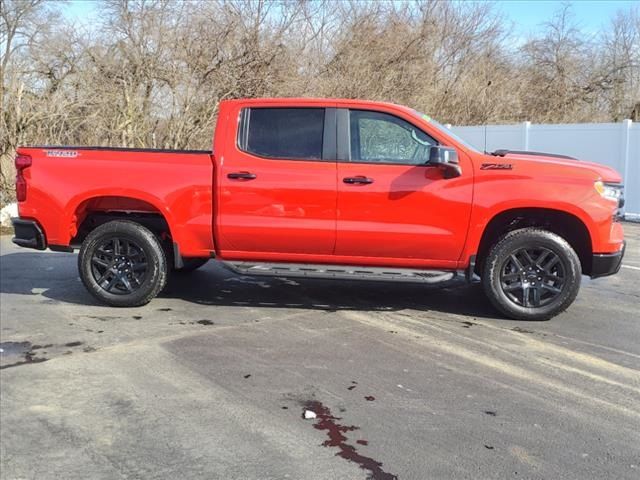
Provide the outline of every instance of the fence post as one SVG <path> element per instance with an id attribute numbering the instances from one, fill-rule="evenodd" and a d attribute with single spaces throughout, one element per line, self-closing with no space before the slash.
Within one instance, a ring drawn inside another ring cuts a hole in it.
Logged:
<path id="1" fill-rule="evenodd" d="M 527 151 L 529 150 L 530 138 L 530 129 L 531 123 L 530 121 L 526 121 L 522 123 L 523 131 L 523 150 Z"/>
<path id="2" fill-rule="evenodd" d="M 622 146 L 623 168 L 622 177 L 623 175 L 623 182 L 627 191 L 631 187 L 628 183 L 628 178 L 630 155 L 630 139 L 632 123 L 634 123 L 629 119 L 625 119 L 622 123 Z"/>

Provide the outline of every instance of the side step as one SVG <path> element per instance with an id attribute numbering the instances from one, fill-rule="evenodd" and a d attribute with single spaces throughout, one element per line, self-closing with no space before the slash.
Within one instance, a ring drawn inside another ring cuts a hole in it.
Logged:
<path id="1" fill-rule="evenodd" d="M 456 278 L 457 273 L 453 271 L 403 269 L 398 269 L 378 267 L 308 264 L 282 263 L 263 263 L 239 261 L 238 262 L 228 261 L 222 263 L 235 272 L 243 275 L 258 276 L 271 276 L 293 278 L 349 279 L 354 280 L 365 280 L 395 282 L 423 283 L 432 284 L 445 282 Z"/>

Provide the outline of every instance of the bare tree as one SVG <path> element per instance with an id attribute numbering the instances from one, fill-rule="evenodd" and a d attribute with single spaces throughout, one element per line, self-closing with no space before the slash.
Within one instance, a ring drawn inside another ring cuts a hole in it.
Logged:
<path id="1" fill-rule="evenodd" d="M 58 14 L 64 3 L 41 0 L 3 0 L 0 4 L 0 48 L 2 113 L 0 117 L 1 204 L 13 196 L 13 156 L 19 144 L 62 144 L 173 148 L 208 148 L 220 101 L 229 98 L 264 96 L 321 96 L 378 99 L 409 105 L 451 124 L 480 124 L 529 120 L 539 122 L 616 121 L 640 112 L 640 15 L 637 7 L 620 11 L 599 35 L 586 35 L 573 23 L 570 7 L 564 6 L 524 44 L 516 43 L 509 26 L 491 3 L 438 0 L 405 0 L 390 2 L 365 2 L 354 0 L 195 0 L 183 3 L 172 0 L 106 0 L 99 3 L 99 21 L 94 24 L 71 23 Z"/>

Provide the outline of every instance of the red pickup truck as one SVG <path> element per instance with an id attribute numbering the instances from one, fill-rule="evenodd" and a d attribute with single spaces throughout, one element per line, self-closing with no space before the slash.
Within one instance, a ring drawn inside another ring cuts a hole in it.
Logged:
<path id="1" fill-rule="evenodd" d="M 20 217 L 13 220 L 16 245 L 64 252 L 79 248 L 79 274 L 86 288 L 101 301 L 114 306 L 137 306 L 147 303 L 163 289 L 171 270 L 194 270 L 213 257 L 242 274 L 437 283 L 464 275 L 470 281 L 481 277 L 487 297 L 507 317 L 532 320 L 547 319 L 566 309 L 576 299 L 582 274 L 597 278 L 618 272 L 624 251 L 623 229 L 617 218 L 624 201 L 620 175 L 610 168 L 557 155 L 501 150 L 490 154 L 479 152 L 429 117 L 409 108 L 380 102 L 328 99 L 252 99 L 221 102 L 212 152 L 86 147 L 20 147 L 15 160 L 17 175 L 16 186 Z"/>

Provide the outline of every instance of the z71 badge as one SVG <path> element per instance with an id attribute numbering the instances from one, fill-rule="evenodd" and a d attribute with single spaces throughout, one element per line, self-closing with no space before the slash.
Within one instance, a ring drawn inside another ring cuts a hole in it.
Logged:
<path id="1" fill-rule="evenodd" d="M 483 163 L 480 168 L 482 170 L 509 170 L 513 169 L 512 164 L 497 163 Z"/>
<path id="2" fill-rule="evenodd" d="M 78 156 L 78 152 L 73 150 L 45 150 L 46 156 L 49 157 L 76 157 Z"/>

